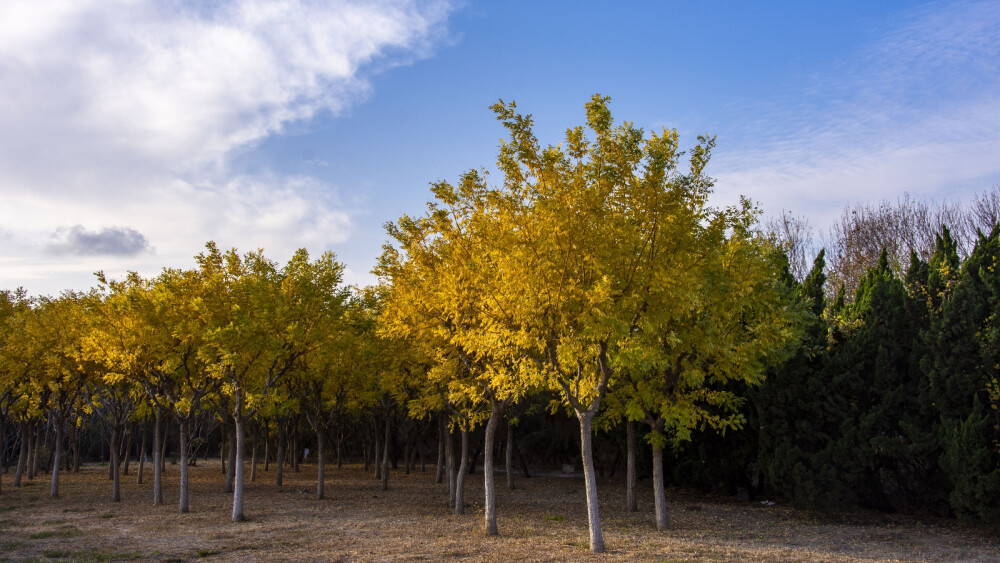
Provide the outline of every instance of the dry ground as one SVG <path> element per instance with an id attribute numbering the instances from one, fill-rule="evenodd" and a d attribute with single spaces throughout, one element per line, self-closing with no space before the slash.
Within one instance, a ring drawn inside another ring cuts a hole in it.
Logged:
<path id="1" fill-rule="evenodd" d="M 640 482 L 640 513 L 622 511 L 624 492 L 622 479 L 598 481 L 607 555 L 589 554 L 582 477 L 553 474 L 518 480 L 516 491 L 499 490 L 499 539 L 482 535 L 481 473 L 466 479 L 467 514 L 456 517 L 447 507 L 444 487 L 433 483 L 433 473 L 392 471 L 389 491 L 380 491 L 378 483 L 358 466 L 327 469 L 327 500 L 314 500 L 315 466 L 305 464 L 299 474 L 287 470 L 285 487 L 273 485 L 274 468 L 246 486 L 246 510 L 249 522 L 231 523 L 231 496 L 223 493 L 219 462 L 203 461 L 192 472 L 191 513 L 180 515 L 176 508 L 178 467 L 168 464 L 165 476 L 165 505 L 152 507 L 151 473 L 142 486 L 135 483 L 135 473 L 123 478 L 122 503 L 111 503 L 107 466 L 87 466 L 80 474 L 63 474 L 60 499 L 48 499 L 48 476 L 38 478 L 19 489 L 10 486 L 11 474 L 4 475 L 0 506 L 0 560 L 136 560 L 181 561 L 204 559 L 219 561 L 323 560 L 328 561 L 440 560 L 533 561 L 735 561 L 1000 561 L 1000 541 L 987 531 L 964 527 L 953 521 L 895 516 L 866 512 L 829 516 L 721 497 L 707 497 L 671 490 L 668 497 L 673 526 L 662 534 L 654 526 L 649 481 Z M 505 485 L 504 475 L 498 474 L 498 485 Z"/>

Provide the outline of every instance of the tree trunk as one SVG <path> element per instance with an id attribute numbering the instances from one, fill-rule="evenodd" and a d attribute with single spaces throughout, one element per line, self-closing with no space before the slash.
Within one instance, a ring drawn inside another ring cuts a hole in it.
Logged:
<path id="1" fill-rule="evenodd" d="M 507 485 L 510 490 L 515 490 L 515 484 L 513 470 L 514 431 L 514 427 L 508 417 L 507 424 L 507 432 L 505 448 L 505 469 L 507 477 Z"/>
<path id="2" fill-rule="evenodd" d="M 0 414 L 0 492 L 2 492 L 2 477 L 4 473 L 6 473 L 5 459 L 6 445 L 6 428 L 4 415 Z"/>
<path id="3" fill-rule="evenodd" d="M 80 434 L 74 424 L 72 427 L 71 439 L 73 452 L 72 467 L 74 473 L 79 473 L 80 469 L 80 461 L 81 439 Z"/>
<path id="4" fill-rule="evenodd" d="M 654 490 L 654 499 L 656 520 L 656 524 L 659 531 L 665 531 L 669 525 L 669 521 L 666 506 L 664 483 L 662 448 L 655 444 L 652 446 L 653 468 L 653 473 L 652 477 Z"/>
<path id="5" fill-rule="evenodd" d="M 381 453 L 382 440 L 376 420 L 374 423 L 374 438 L 373 461 L 375 472 L 375 480 L 381 480 L 382 467 L 381 460 Z"/>
<path id="6" fill-rule="evenodd" d="M 163 410 L 160 406 L 156 408 L 153 439 L 154 492 L 154 505 L 158 505 L 162 504 L 162 456 L 163 456 L 161 443 L 162 437 L 162 432 L 161 427 L 163 423 Z"/>
<path id="7" fill-rule="evenodd" d="M 234 493 L 234 482 L 236 470 L 236 459 L 238 455 L 238 445 L 236 441 L 237 428 L 235 422 L 229 429 L 228 458 L 228 464 L 226 468 L 225 493 Z"/>
<path id="8" fill-rule="evenodd" d="M 269 471 L 270 451 L 270 446 L 269 423 L 266 417 L 263 421 L 264 439 L 264 470 L 265 472 Z"/>
<path id="9" fill-rule="evenodd" d="M 581 452 L 585 481 L 591 551 L 595 553 L 604 553 L 605 549 L 600 522 L 592 446 L 592 424 L 598 405 L 596 399 L 591 408 L 585 411 L 576 411 L 580 423 L 581 437 Z"/>
<path id="10" fill-rule="evenodd" d="M 503 409 L 503 404 L 493 400 L 490 416 L 485 429 L 484 442 L 484 462 L 483 466 L 485 499 L 484 504 L 484 517 L 485 531 L 488 536 L 498 536 L 496 509 L 496 492 L 494 478 L 494 467 L 493 463 L 495 432 L 501 418 Z"/>
<path id="11" fill-rule="evenodd" d="M 124 457 L 122 470 L 121 474 L 126 476 L 129 475 L 129 469 L 132 440 L 135 433 L 135 425 L 133 424 L 127 435 L 126 442 L 124 449 Z"/>
<path id="12" fill-rule="evenodd" d="M 165 472 L 166 462 L 166 457 L 168 445 L 168 435 L 169 431 L 166 419 L 163 424 L 163 434 L 160 446 L 161 449 L 159 462 L 161 469 L 161 471 Z"/>
<path id="13" fill-rule="evenodd" d="M 460 466 L 456 476 L 454 509 L 456 515 L 464 514 L 464 480 L 467 473 L 468 473 L 469 441 L 468 431 L 463 429 L 461 432 L 461 457 Z"/>
<path id="14" fill-rule="evenodd" d="M 636 490 L 637 475 L 634 427 L 633 421 L 629 420 L 626 422 L 627 438 L 627 466 L 626 479 L 627 483 L 626 496 L 626 507 L 627 511 L 632 512 L 638 511 L 637 505 Z"/>
<path id="15" fill-rule="evenodd" d="M 291 442 L 290 453 L 292 454 L 290 458 L 292 468 L 294 473 L 298 473 L 300 470 L 299 466 L 301 458 L 301 450 L 299 446 L 298 419 L 295 419 L 295 423 L 291 427 Z"/>
<path id="16" fill-rule="evenodd" d="M 389 465 L 390 461 L 389 456 L 390 451 L 389 446 L 391 438 L 391 414 L 387 414 L 385 426 L 384 451 L 382 459 L 381 490 L 385 491 L 388 487 Z"/>
<path id="17" fill-rule="evenodd" d="M 278 487 L 283 485 L 283 471 L 285 452 L 285 429 L 283 420 L 279 420 L 277 424 L 277 448 L 275 465 L 276 469 L 275 479 L 275 483 Z"/>
<path id="18" fill-rule="evenodd" d="M 112 490 L 112 502 L 120 502 L 121 498 L 120 491 L 120 475 L 118 462 L 119 460 L 119 443 L 121 439 L 121 429 L 117 425 L 112 428 L 110 443 L 110 460 L 109 465 L 111 472 L 112 481 L 113 485 Z"/>
<path id="19" fill-rule="evenodd" d="M 179 503 L 178 507 L 180 513 L 189 513 L 189 473 L 187 453 L 190 412 L 186 416 L 180 417 L 179 422 L 180 462 L 180 482 Z"/>
<path id="20" fill-rule="evenodd" d="M 445 419 L 443 415 L 439 415 L 438 440 L 438 454 L 435 478 L 435 483 L 442 483 L 444 475 L 445 449 L 445 440 L 447 436 Z"/>
<path id="21" fill-rule="evenodd" d="M 446 440 L 445 444 L 446 454 L 446 471 L 448 483 L 448 487 L 449 507 L 454 507 L 455 503 L 455 495 L 457 474 L 455 462 L 454 441 L 450 428 L 445 435 Z"/>
<path id="22" fill-rule="evenodd" d="M 342 431 L 338 431 L 338 437 L 336 447 L 336 451 L 337 469 L 340 470 L 342 466 L 342 444 L 344 436 Z"/>
<path id="23" fill-rule="evenodd" d="M 36 421 L 35 424 L 31 463 L 29 474 L 29 479 L 32 479 L 39 474 L 39 462 L 41 446 L 42 432 L 42 421 Z"/>
<path id="24" fill-rule="evenodd" d="M 317 487 L 316 498 L 323 501 L 324 497 L 325 482 L 324 484 L 325 470 L 324 433 L 321 425 L 316 425 L 320 427 L 316 430 L 317 446 Z"/>
<path id="25" fill-rule="evenodd" d="M 138 457 L 139 466 L 137 473 L 137 484 L 143 484 L 143 476 L 147 446 L 147 438 L 146 423 L 144 419 L 140 427 L 141 429 L 142 435 Z"/>
<path id="26" fill-rule="evenodd" d="M 259 430 L 260 429 L 255 426 L 252 433 L 251 454 L 251 465 L 250 482 L 252 483 L 256 481 L 257 461 L 257 449 Z"/>
<path id="27" fill-rule="evenodd" d="M 59 463 L 61 459 L 62 440 L 63 430 L 63 422 L 57 416 L 55 432 L 55 438 L 53 446 L 53 459 L 51 475 L 50 498 L 59 498 Z"/>
<path id="28" fill-rule="evenodd" d="M 245 450 L 244 421 L 242 413 L 238 411 L 239 407 L 237 405 L 237 411 L 234 416 L 235 448 L 235 457 L 232 461 L 234 469 L 234 485 L 233 508 L 232 518 L 233 522 L 241 522 L 245 520 L 244 509 L 244 468 Z M 235 402 L 239 406 L 241 399 L 239 396 L 239 390 L 238 389 Z"/>
<path id="29" fill-rule="evenodd" d="M 13 483 L 14 487 L 20 487 L 27 463 L 29 453 L 30 431 L 30 425 L 25 421 L 20 422 L 20 444 L 18 460 L 15 476 Z"/>

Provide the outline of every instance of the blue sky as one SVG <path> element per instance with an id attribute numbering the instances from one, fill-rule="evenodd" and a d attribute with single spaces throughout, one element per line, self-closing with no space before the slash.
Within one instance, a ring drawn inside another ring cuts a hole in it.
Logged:
<path id="1" fill-rule="evenodd" d="M 222 1 L 211 3 L 141 0 L 6 0 L 0 11 L 0 288 L 25 287 L 34 295 L 91 287 L 98 268 L 116 276 L 129 269 L 153 276 L 164 266 L 189 267 L 207 239 L 245 250 L 260 247 L 280 262 L 302 245 L 315 254 L 331 248 L 348 267 L 348 282 L 364 283 L 385 238 L 382 223 L 424 210 L 430 181 L 455 179 L 468 168 L 492 168 L 502 130 L 487 107 L 501 97 L 534 116 L 541 141 L 557 144 L 566 128 L 583 122 L 583 105 L 594 92 L 611 95 L 614 116 L 646 128 L 677 128 L 686 147 L 702 132 L 718 136 L 718 147 L 708 172 L 717 179 L 716 202 L 725 205 L 741 194 L 759 202 L 768 215 L 791 210 L 821 231 L 849 204 L 903 195 L 942 200 L 966 198 L 1000 184 L 1000 8 L 997 2 L 418 2 Z"/>

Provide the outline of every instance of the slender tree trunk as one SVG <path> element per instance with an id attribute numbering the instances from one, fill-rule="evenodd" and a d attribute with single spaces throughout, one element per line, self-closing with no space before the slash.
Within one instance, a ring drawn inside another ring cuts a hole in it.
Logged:
<path id="1" fill-rule="evenodd" d="M 113 485 L 112 490 L 112 502 L 120 502 L 121 498 L 120 491 L 120 477 L 118 461 L 119 459 L 119 443 L 121 439 L 121 430 L 116 424 L 112 429 L 111 435 L 110 454 L 111 458 L 109 464 L 111 472 Z"/>
<path id="2" fill-rule="evenodd" d="M 494 536 L 498 535 L 496 508 L 496 491 L 494 477 L 494 465 L 493 461 L 495 436 L 496 429 L 502 416 L 503 404 L 493 400 L 490 416 L 485 429 L 484 442 L 484 462 L 483 466 L 485 498 L 484 507 L 484 515 L 485 531 L 488 536 Z"/>
<path id="3" fill-rule="evenodd" d="M 510 490 L 515 490 L 515 485 L 513 469 L 514 432 L 514 428 L 508 417 L 507 424 L 507 432 L 505 448 L 505 468 L 507 479 L 507 485 Z"/>
<path id="4" fill-rule="evenodd" d="M 290 453 L 292 454 L 290 459 L 292 468 L 294 473 L 298 473 L 300 470 L 299 466 L 301 458 L 301 450 L 299 446 L 298 419 L 295 419 L 295 423 L 291 427 L 291 442 Z"/>
<path id="5" fill-rule="evenodd" d="M 189 513 L 189 471 L 187 453 L 189 436 L 190 412 L 186 415 L 179 418 L 180 466 L 180 484 L 179 501 L 178 508 L 180 513 Z"/>
<path id="6" fill-rule="evenodd" d="M 168 438 L 169 430 L 168 425 L 166 419 L 163 424 L 163 434 L 162 439 L 160 445 L 161 450 L 160 454 L 159 463 L 161 467 L 161 471 L 165 472 L 166 464 L 166 458 L 168 446 Z"/>
<path id="7" fill-rule="evenodd" d="M 456 476 L 454 511 L 456 515 L 464 514 L 464 480 L 468 472 L 469 444 L 469 432 L 464 429 L 461 432 L 461 457 L 460 466 Z"/>
<path id="8" fill-rule="evenodd" d="M 140 427 L 142 433 L 140 445 L 140 449 L 138 455 L 138 461 L 139 465 L 137 473 L 137 484 L 143 484 L 143 477 L 146 453 L 147 449 L 147 440 L 146 421 L 144 419 Z"/>
<path id="9" fill-rule="evenodd" d="M 269 421 L 265 418 L 263 421 L 264 441 L 264 470 L 265 472 L 269 471 L 270 449 Z"/>
<path id="10" fill-rule="evenodd" d="M 652 445 L 653 469 L 653 473 L 652 477 L 654 490 L 654 499 L 657 530 L 662 531 L 666 530 L 669 525 L 669 520 L 667 512 L 664 485 L 662 449 L 659 445 Z"/>
<path id="11" fill-rule="evenodd" d="M 592 441 L 592 423 L 599 403 L 595 400 L 591 408 L 585 411 L 577 411 L 581 433 L 581 452 L 585 481 L 591 551 L 595 553 L 604 553 L 605 549 L 599 516 L 597 492 L 593 458 Z"/>
<path id="12" fill-rule="evenodd" d="M 162 476 L 163 468 L 162 459 L 163 455 L 161 442 L 162 438 L 163 410 L 160 406 L 156 408 L 153 436 L 153 456 L 154 484 L 153 488 L 154 500 L 153 504 L 158 505 L 162 504 Z"/>
<path id="13" fill-rule="evenodd" d="M 283 472 L 285 452 L 285 434 L 284 421 L 279 420 L 277 424 L 277 448 L 275 466 L 276 467 L 275 482 L 276 486 L 283 486 Z"/>
<path id="14" fill-rule="evenodd" d="M 238 409 L 234 417 L 235 446 L 235 459 L 231 460 L 234 466 L 234 486 L 233 507 L 232 522 L 241 522 L 245 520 L 244 509 L 244 468 L 245 450 L 244 421 L 242 413 L 241 414 Z M 238 389 L 235 403 L 239 405 L 241 400 Z"/>
<path id="15" fill-rule="evenodd" d="M 443 415 L 439 415 L 438 436 L 438 453 L 435 477 L 435 483 L 442 483 L 443 481 L 445 465 L 445 440 L 447 435 L 445 421 Z"/>
<path id="16" fill-rule="evenodd" d="M 74 473 L 79 473 L 80 469 L 80 461 L 81 439 L 80 434 L 75 425 L 72 425 L 71 438 L 73 454 L 72 459 L 72 465 Z"/>
<path id="17" fill-rule="evenodd" d="M 387 414 L 386 419 L 385 428 L 384 451 L 382 461 L 381 490 L 385 491 L 388 487 L 389 467 L 389 454 L 390 450 L 389 448 L 391 437 L 391 414 Z"/>
<path id="18" fill-rule="evenodd" d="M 252 483 L 256 481 L 257 463 L 257 449 L 259 430 L 260 429 L 255 426 L 252 432 L 251 455 L 251 465 L 250 482 Z"/>
<path id="19" fill-rule="evenodd" d="M 445 436 L 446 440 L 445 444 L 446 454 L 446 473 L 448 484 L 449 507 L 455 507 L 455 495 L 457 474 L 455 461 L 454 440 L 449 428 Z"/>
<path id="20" fill-rule="evenodd" d="M 381 480 L 382 469 L 381 456 L 382 439 L 377 424 L 377 419 L 374 424 L 375 430 L 373 457 L 373 463 L 375 467 L 375 480 Z"/>
<path id="21" fill-rule="evenodd" d="M 30 437 L 30 425 L 25 421 L 20 422 L 20 444 L 19 453 L 15 477 L 13 483 L 14 487 L 20 487 L 27 463 L 28 457 Z"/>
<path id="22" fill-rule="evenodd" d="M 237 431 L 235 421 L 229 429 L 230 433 L 228 447 L 228 463 L 226 470 L 225 493 L 234 493 L 234 482 L 236 469 L 236 459 L 238 455 L 238 446 L 236 442 L 236 437 Z"/>
<path id="23" fill-rule="evenodd" d="M 50 498 L 59 498 L 59 463 L 61 459 L 63 428 L 63 422 L 57 416 L 55 432 L 55 438 L 53 446 L 53 461 L 51 469 L 51 475 Z"/>
<path id="24" fill-rule="evenodd" d="M 39 461 L 41 448 L 42 434 L 43 434 L 41 421 L 36 421 L 35 428 L 32 452 L 31 467 L 29 474 L 29 479 L 32 479 L 39 474 Z"/>
<path id="25" fill-rule="evenodd" d="M 132 440 L 135 433 L 135 426 L 133 423 L 132 427 L 128 433 L 126 439 L 126 443 L 124 449 L 124 457 L 122 470 L 121 474 L 126 476 L 129 475 L 130 454 L 131 454 Z"/>
<path id="26" fill-rule="evenodd" d="M 316 497 L 319 501 L 324 499 L 325 481 L 324 483 L 325 471 L 324 433 L 322 425 L 317 424 L 318 428 L 316 432 L 317 444 L 317 488 Z"/>
<path id="27" fill-rule="evenodd" d="M 338 431 L 338 437 L 336 447 L 337 470 L 340 470 L 342 466 L 342 444 L 344 436 L 342 431 Z"/>
<path id="28" fill-rule="evenodd" d="M 626 423 L 627 437 L 627 466 L 626 479 L 627 483 L 626 496 L 626 507 L 627 511 L 632 512 L 638 511 L 637 505 L 636 488 L 637 477 L 636 456 L 634 429 L 634 422 L 629 419 Z"/>

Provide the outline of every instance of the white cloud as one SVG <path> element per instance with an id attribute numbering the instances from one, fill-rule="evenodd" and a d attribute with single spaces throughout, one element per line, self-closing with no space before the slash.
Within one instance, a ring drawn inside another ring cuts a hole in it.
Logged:
<path id="1" fill-rule="evenodd" d="M 69 263 L 32 258 L 54 231 L 96 233 L 119 225 L 147 237 L 162 266 L 193 255 L 209 237 L 242 248 L 261 246 L 281 252 L 302 245 L 318 250 L 349 237 L 351 217 L 331 193 L 336 190 L 311 178 L 235 177 L 225 167 L 230 156 L 324 111 L 336 114 L 369 93 L 366 76 L 382 68 L 424 56 L 439 37 L 450 8 L 445 1 L 234 0 L 206 3 L 181 0 L 6 0 L 0 4 L 0 196 L 6 201 L 0 212 L 0 227 L 8 236 L 0 288 L 21 283 L 19 275 L 44 279 L 46 268 L 55 273 Z M 83 261 L 74 266 L 85 276 L 102 264 Z M 43 283 L 28 290 L 54 292 L 59 288 Z"/>
<path id="2" fill-rule="evenodd" d="M 721 199 L 728 200 L 740 192 L 763 202 L 766 212 L 776 215 L 783 209 L 808 216 L 823 229 L 850 203 L 895 198 L 907 192 L 923 198 L 952 199 L 989 188 L 1000 177 L 1000 63 L 1000 5 L 994 2 L 935 3 L 910 13 L 862 53 L 822 74 L 812 83 L 803 86 L 792 96 L 771 102 L 767 108 L 743 108 L 746 113 L 759 115 L 755 123 L 743 123 L 743 138 L 731 149 L 723 135 L 714 168 Z"/>

